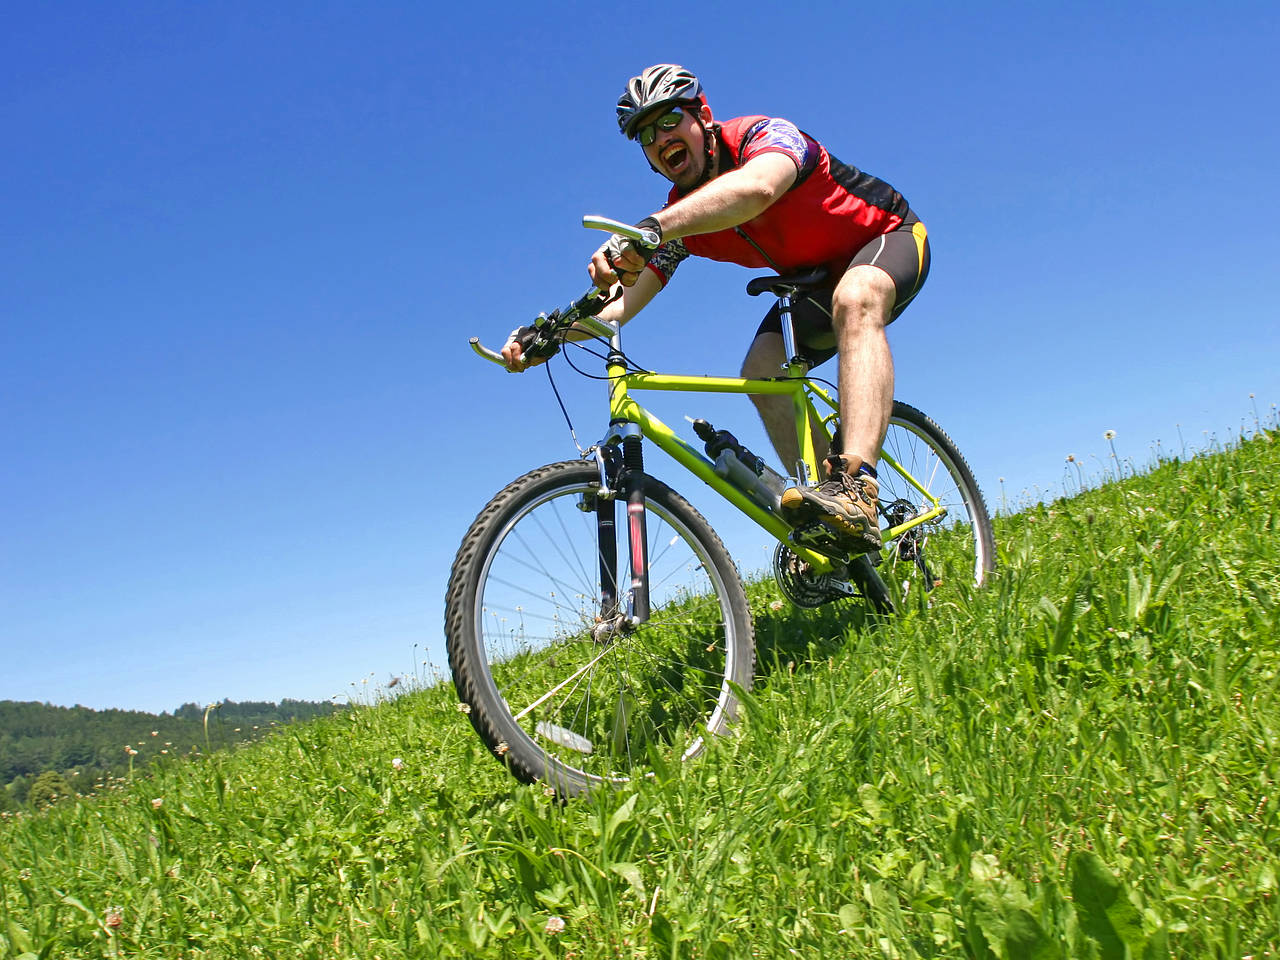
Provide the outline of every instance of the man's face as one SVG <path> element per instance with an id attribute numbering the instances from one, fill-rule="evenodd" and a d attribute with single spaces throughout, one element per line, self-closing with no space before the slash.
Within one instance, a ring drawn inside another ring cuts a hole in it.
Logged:
<path id="1" fill-rule="evenodd" d="M 689 110 L 680 110 L 681 122 L 673 129 L 665 130 L 658 126 L 654 127 L 656 135 L 653 141 L 642 148 L 651 164 L 664 176 L 679 188 L 690 189 L 702 179 L 706 162 L 705 133 Z M 660 108 L 644 116 L 636 130 L 641 130 L 662 116 L 671 112 L 670 108 Z"/>

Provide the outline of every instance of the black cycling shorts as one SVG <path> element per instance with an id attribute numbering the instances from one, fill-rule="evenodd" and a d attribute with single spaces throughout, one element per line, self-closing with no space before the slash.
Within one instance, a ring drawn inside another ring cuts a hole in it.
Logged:
<path id="1" fill-rule="evenodd" d="M 874 239 L 855 254 L 847 266 L 866 264 L 879 267 L 887 273 L 894 282 L 897 293 L 890 322 L 898 317 L 918 293 L 928 275 L 930 264 L 930 252 L 926 229 L 916 215 L 909 211 L 903 222 L 895 229 Z M 839 277 L 834 277 L 828 287 L 792 301 L 792 316 L 799 352 L 814 366 L 824 362 L 837 353 L 835 333 L 832 328 L 831 309 L 832 296 Z M 776 301 L 756 331 L 756 336 L 769 332 L 781 334 L 780 312 Z"/>

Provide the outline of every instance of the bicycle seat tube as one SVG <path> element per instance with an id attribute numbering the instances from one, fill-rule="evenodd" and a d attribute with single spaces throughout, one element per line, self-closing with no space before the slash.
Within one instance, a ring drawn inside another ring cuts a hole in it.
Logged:
<path id="1" fill-rule="evenodd" d="M 784 350 L 784 361 L 780 368 L 788 378 L 802 379 L 808 372 L 809 362 L 800 354 L 795 333 L 792 306 L 792 290 L 788 289 L 780 292 L 777 299 Z M 802 486 L 809 482 L 808 472 L 803 453 L 804 444 L 801 443 L 801 453 L 794 467 L 796 477 Z"/>

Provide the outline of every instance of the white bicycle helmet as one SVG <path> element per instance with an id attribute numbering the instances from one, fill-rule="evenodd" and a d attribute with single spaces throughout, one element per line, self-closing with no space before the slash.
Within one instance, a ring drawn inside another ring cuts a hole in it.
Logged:
<path id="1" fill-rule="evenodd" d="M 658 64 L 647 68 L 639 75 L 631 78 L 617 104 L 617 121 L 621 132 L 629 138 L 634 139 L 640 117 L 656 108 L 668 105 L 688 106 L 693 107 L 707 105 L 707 100 L 697 77 L 685 68 L 675 64 Z"/>

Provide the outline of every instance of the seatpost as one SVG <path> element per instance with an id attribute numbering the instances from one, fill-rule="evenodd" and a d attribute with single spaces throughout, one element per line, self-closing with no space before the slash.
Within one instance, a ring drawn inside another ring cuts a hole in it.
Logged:
<path id="1" fill-rule="evenodd" d="M 797 355 L 796 341 L 792 316 L 792 305 L 790 293 L 783 293 L 778 298 L 778 303 L 780 314 L 781 328 L 784 344 L 784 351 L 786 359 L 783 365 L 784 370 L 788 369 L 793 360 Z"/>
<path id="2" fill-rule="evenodd" d="M 784 343 L 785 359 L 781 369 L 790 377 L 803 377 L 809 369 L 809 363 L 799 353 L 794 327 L 791 292 L 781 292 L 778 297 L 781 330 Z"/>
<path id="3" fill-rule="evenodd" d="M 778 295 L 778 303 L 780 318 L 780 324 L 784 345 L 785 362 L 780 367 L 789 378 L 800 378 L 806 375 L 810 365 L 807 360 L 800 355 L 795 334 L 792 310 L 792 299 L 790 290 L 785 290 Z M 795 463 L 795 475 L 802 486 L 808 485 L 810 481 L 804 459 L 800 456 Z"/>

